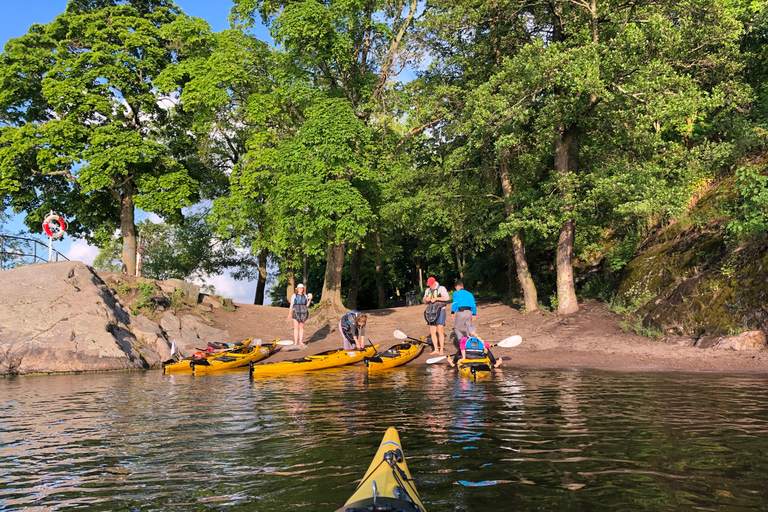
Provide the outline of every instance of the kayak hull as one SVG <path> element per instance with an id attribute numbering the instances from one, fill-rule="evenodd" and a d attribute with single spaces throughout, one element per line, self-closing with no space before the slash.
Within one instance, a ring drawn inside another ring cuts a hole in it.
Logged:
<path id="1" fill-rule="evenodd" d="M 177 373 L 191 373 L 193 370 L 190 363 L 194 361 L 190 358 L 186 358 L 182 360 L 171 364 L 163 365 L 164 374 Z M 253 340 L 253 338 L 249 338 L 233 348 L 213 352 L 203 359 L 209 359 L 221 356 L 223 354 L 241 354 L 248 351 Z"/>
<path id="2" fill-rule="evenodd" d="M 458 369 L 459 375 L 475 380 L 479 378 L 490 376 L 493 367 L 489 358 L 484 356 L 483 358 L 471 359 L 465 359 L 458 362 Z"/>
<path id="3" fill-rule="evenodd" d="M 278 375 L 314 371 L 341 366 L 352 364 L 362 361 L 366 357 L 372 357 L 380 345 L 376 345 L 362 350 L 350 350 L 336 349 L 323 352 L 302 358 L 274 363 L 265 363 L 257 365 L 253 365 L 251 369 L 251 374 L 255 376 L 264 375 Z"/>
<path id="4" fill-rule="evenodd" d="M 260 346 L 250 347 L 248 352 L 240 354 L 227 354 L 221 355 L 207 359 L 207 364 L 196 364 L 191 368 L 195 374 L 208 373 L 247 366 L 252 362 L 261 361 L 270 355 L 274 350 L 276 341 Z"/>
<path id="5" fill-rule="evenodd" d="M 367 510 L 386 510 L 408 512 L 424 512 L 424 506 L 413 483 L 403 452 L 398 433 L 395 428 L 390 427 L 385 434 L 374 458 L 360 483 L 354 493 L 342 508 L 336 512 L 353 512 Z M 385 505 L 391 505 L 393 508 L 386 508 Z"/>
<path id="6" fill-rule="evenodd" d="M 376 356 L 364 359 L 370 373 L 396 367 L 404 364 L 418 357 L 424 349 L 424 343 L 403 343 L 394 346 Z"/>

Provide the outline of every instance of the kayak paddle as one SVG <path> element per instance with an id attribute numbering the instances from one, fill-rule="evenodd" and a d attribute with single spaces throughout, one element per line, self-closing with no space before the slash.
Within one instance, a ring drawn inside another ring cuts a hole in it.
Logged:
<path id="1" fill-rule="evenodd" d="M 444 356 L 438 356 L 433 358 L 427 359 L 426 363 L 429 364 L 434 364 L 442 361 L 446 359 L 449 356 L 442 355 Z"/>
<path id="2" fill-rule="evenodd" d="M 519 346 L 522 342 L 522 337 L 518 335 L 514 335 L 505 339 L 494 345 L 504 348 L 509 348 Z"/>
<path id="3" fill-rule="evenodd" d="M 279 340 L 275 342 L 276 345 L 285 346 L 292 345 L 295 343 L 291 340 Z"/>

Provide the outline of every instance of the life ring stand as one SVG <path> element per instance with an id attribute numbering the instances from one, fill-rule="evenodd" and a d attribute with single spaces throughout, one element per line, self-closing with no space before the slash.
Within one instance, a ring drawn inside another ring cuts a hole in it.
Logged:
<path id="1" fill-rule="evenodd" d="M 48 236 L 52 238 L 59 238 L 63 236 L 67 228 L 67 222 L 60 216 L 51 212 L 44 220 L 42 225 L 43 229 Z"/>

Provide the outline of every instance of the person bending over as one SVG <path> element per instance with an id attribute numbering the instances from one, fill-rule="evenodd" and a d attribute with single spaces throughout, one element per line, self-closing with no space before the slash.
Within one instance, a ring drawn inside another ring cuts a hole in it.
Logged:
<path id="1" fill-rule="evenodd" d="M 363 350 L 365 342 L 365 329 L 367 318 L 365 314 L 353 311 L 344 315 L 340 321 L 339 325 L 339 329 L 342 335 L 344 347 L 345 350 Z"/>

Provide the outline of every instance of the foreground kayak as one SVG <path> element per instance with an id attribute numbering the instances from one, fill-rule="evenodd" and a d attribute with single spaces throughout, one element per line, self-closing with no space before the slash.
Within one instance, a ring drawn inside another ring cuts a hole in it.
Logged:
<path id="1" fill-rule="evenodd" d="M 350 350 L 336 349 L 323 352 L 302 358 L 273 363 L 265 363 L 251 366 L 251 375 L 277 375 L 319 370 L 329 368 L 351 364 L 362 361 L 366 357 L 372 357 L 380 345 L 376 345 L 372 347 L 367 347 L 363 350 Z"/>
<path id="2" fill-rule="evenodd" d="M 335 512 L 387 511 L 392 512 L 425 512 L 425 508 L 419 497 L 405 461 L 398 433 L 395 428 L 390 427 L 387 431 L 371 464 L 362 480 L 354 493 L 344 506 Z"/>
<path id="3" fill-rule="evenodd" d="M 247 366 L 253 362 L 261 361 L 270 355 L 274 351 L 276 343 L 280 340 L 278 340 L 259 346 L 250 347 L 240 353 L 229 353 L 209 358 L 202 362 L 192 362 L 190 365 L 195 374 L 206 373 Z"/>
<path id="4" fill-rule="evenodd" d="M 386 351 L 372 357 L 365 357 L 365 363 L 368 368 L 369 372 L 373 372 L 395 367 L 402 365 L 414 359 L 420 355 L 424 348 L 424 344 L 420 342 L 415 343 L 404 343 L 396 345 Z"/>
<path id="5" fill-rule="evenodd" d="M 493 367 L 489 358 L 487 356 L 475 359 L 468 359 L 460 360 L 457 365 L 458 369 L 460 375 L 471 378 L 475 380 L 479 378 L 485 377 L 490 375 Z"/>
<path id="6" fill-rule="evenodd" d="M 227 354 L 229 355 L 236 354 L 240 354 L 248 351 L 250 346 L 253 341 L 253 337 L 237 343 L 231 348 L 227 348 L 222 350 L 203 351 L 196 353 L 192 358 L 186 358 L 174 363 L 162 365 L 165 374 L 176 373 L 188 373 L 193 371 L 191 363 L 200 364 L 206 364 L 201 361 Z M 210 345 L 208 350 L 211 350 Z"/>

